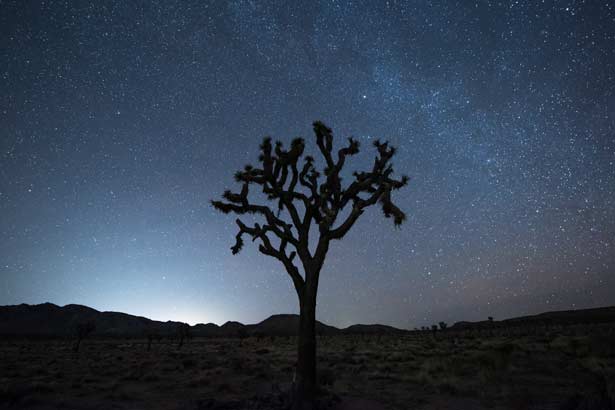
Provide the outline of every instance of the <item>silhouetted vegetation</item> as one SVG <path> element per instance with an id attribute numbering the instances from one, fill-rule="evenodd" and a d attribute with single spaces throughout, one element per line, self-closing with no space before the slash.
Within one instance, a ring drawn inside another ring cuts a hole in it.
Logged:
<path id="1" fill-rule="evenodd" d="M 156 332 L 150 332 L 152 331 L 148 332 L 146 337 L 148 342 L 147 345 L 147 351 L 151 351 L 152 343 L 155 341 L 159 343 L 162 339 L 162 335 Z"/>
<path id="2" fill-rule="evenodd" d="M 246 329 L 244 328 L 240 328 L 237 332 L 237 336 L 239 339 L 239 345 L 241 346 L 243 345 L 243 341 L 249 337 L 249 335 Z"/>
<path id="3" fill-rule="evenodd" d="M 401 333 L 342 333 L 320 336 L 318 382 L 324 389 L 319 398 L 320 409 L 335 409 L 337 403 L 344 402 L 347 409 L 363 408 L 360 400 L 356 405 L 352 398 L 359 397 L 375 401 L 371 409 L 422 409 L 445 408 L 487 410 L 496 409 L 612 410 L 615 387 L 615 322 L 554 324 L 548 328 L 512 321 L 480 330 L 451 326 L 443 330 L 438 326 L 436 338 L 430 336 L 432 330 Z M 32 341 L 1 339 L 0 344 L 0 371 L 3 381 L 0 385 L 0 408 L 84 409 L 95 403 L 104 403 L 106 407 L 129 408 L 165 408 L 170 401 L 176 408 L 197 409 L 249 409 L 286 410 L 292 405 L 286 391 L 296 363 L 296 336 L 276 337 L 274 343 L 267 339 L 265 345 L 254 337 L 244 338 L 242 347 L 238 349 L 239 335 L 235 332 L 232 337 L 194 338 L 187 349 L 178 350 L 175 342 L 162 344 L 148 353 L 144 348 L 145 336 L 135 339 L 90 338 L 85 356 L 73 357 L 72 340 L 61 339 Z"/>
<path id="4" fill-rule="evenodd" d="M 178 343 L 177 348 L 178 350 L 182 348 L 185 342 L 191 338 L 191 334 L 190 327 L 187 323 L 181 323 L 177 325 L 176 334 L 177 340 L 178 338 Z"/>
<path id="5" fill-rule="evenodd" d="M 299 300 L 300 316 L 294 409 L 312 409 L 315 403 L 316 383 L 316 338 L 315 327 L 316 305 L 319 276 L 331 242 L 343 238 L 369 206 L 379 203 L 386 218 L 392 218 L 395 225 L 402 225 L 406 215 L 392 202 L 392 192 L 405 186 L 409 180 L 406 176 L 395 180 L 391 162 L 396 150 L 386 142 L 374 141 L 377 155 L 372 168 L 368 171 L 354 172 L 352 182 L 343 188 L 341 174 L 348 158 L 359 153 L 359 141 L 349 138 L 345 147 L 334 152 L 332 131 L 321 122 L 315 122 L 313 126 L 317 145 L 325 165 L 322 173 L 316 170 L 316 160 L 310 156 L 303 157 L 306 142 L 301 138 L 293 139 L 289 148 L 285 149 L 280 141 L 273 144 L 270 138 L 265 138 L 260 147 L 260 168 L 249 165 L 235 174 L 235 180 L 241 184 L 240 192 L 224 191 L 223 201 L 212 201 L 213 206 L 224 213 L 253 214 L 264 218 L 264 222 L 249 226 L 240 219 L 235 220 L 239 230 L 231 250 L 236 255 L 242 248 L 244 234 L 260 242 L 259 251 L 280 261 L 293 282 Z M 274 206 L 255 204 L 249 197 L 250 187 L 261 191 Z M 312 252 L 308 246 L 312 226 L 318 227 L 315 234 L 316 249 Z M 296 262 L 296 258 L 302 268 L 303 276 Z"/>
<path id="6" fill-rule="evenodd" d="M 82 340 L 89 336 L 89 335 L 95 331 L 96 327 L 94 322 L 88 321 L 88 322 L 76 324 L 75 329 L 75 333 L 76 339 L 73 348 L 74 352 L 78 352 L 81 344 Z"/>

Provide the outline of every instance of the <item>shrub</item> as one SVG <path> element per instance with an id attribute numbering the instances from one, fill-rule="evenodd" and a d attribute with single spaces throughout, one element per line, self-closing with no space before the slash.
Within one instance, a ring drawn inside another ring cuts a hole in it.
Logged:
<path id="1" fill-rule="evenodd" d="M 183 367 L 187 369 L 195 367 L 197 365 L 197 361 L 195 359 L 191 358 L 186 358 L 182 360 L 182 363 Z"/>
<path id="2" fill-rule="evenodd" d="M 318 374 L 318 383 L 323 386 L 333 386 L 333 385 L 335 381 L 335 374 L 334 370 L 328 367 L 327 368 L 319 369 Z"/>

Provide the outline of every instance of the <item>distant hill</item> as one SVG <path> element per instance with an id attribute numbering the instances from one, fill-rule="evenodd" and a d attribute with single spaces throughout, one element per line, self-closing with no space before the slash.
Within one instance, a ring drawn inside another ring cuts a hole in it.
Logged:
<path id="1" fill-rule="evenodd" d="M 378 324 L 365 325 L 363 324 L 357 324 L 348 327 L 342 330 L 343 333 L 348 334 L 402 334 L 408 332 L 405 330 L 399 329 L 391 326 Z"/>
<path id="2" fill-rule="evenodd" d="M 93 322 L 96 327 L 95 335 L 111 337 L 130 337 L 143 336 L 149 333 L 157 333 L 163 335 L 174 335 L 181 322 L 165 322 L 155 321 L 142 317 L 116 312 L 101 312 L 85 306 L 72 304 L 62 307 L 49 303 L 36 305 L 30 305 L 24 304 L 12 306 L 0 306 L 0 336 L 68 337 L 73 335 L 77 325 L 82 323 Z"/>
<path id="3" fill-rule="evenodd" d="M 148 335 L 173 336 L 177 333 L 182 323 L 172 321 L 162 322 L 118 312 L 101 312 L 86 306 L 72 304 L 62 307 L 49 303 L 35 305 L 26 305 L 0 306 L 0 337 L 73 337 L 77 325 L 89 322 L 94 322 L 96 329 L 92 336 L 105 337 L 144 337 Z M 461 322 L 456 323 L 449 329 L 454 330 L 489 327 L 496 325 L 520 326 L 536 324 L 562 324 L 615 322 L 615 307 L 565 311 L 547 312 L 536 315 L 513 318 L 501 321 Z M 211 323 L 191 326 L 191 334 L 196 337 L 234 337 L 244 330 L 247 334 L 269 336 L 291 336 L 297 334 L 299 319 L 298 315 L 290 314 L 280 314 L 271 316 L 259 323 L 246 325 L 238 322 L 229 321 L 221 326 Z M 341 329 L 316 321 L 316 331 L 318 335 L 396 334 L 402 334 L 410 332 L 386 325 L 374 324 L 369 325 L 359 324 Z"/>
<path id="4" fill-rule="evenodd" d="M 49 303 L 35 305 L 26 305 L 0 306 L 0 336 L 23 337 L 69 337 L 74 335 L 77 325 L 89 322 L 96 324 L 93 336 L 106 337 L 144 337 L 148 335 L 173 336 L 178 332 L 181 322 L 162 322 L 118 312 L 101 312 L 86 306 L 76 305 L 67 305 L 62 307 Z M 289 314 L 272 315 L 260 323 L 247 325 L 237 322 L 229 321 L 221 326 L 211 323 L 191 326 L 191 334 L 196 337 L 236 337 L 244 328 L 247 334 L 269 336 L 296 336 L 299 323 L 299 315 Z M 316 328 L 317 335 L 329 335 L 367 333 L 404 333 L 404 330 L 382 325 L 356 325 L 342 330 L 317 321 Z"/>
<path id="5" fill-rule="evenodd" d="M 512 318 L 499 321 L 459 322 L 455 323 L 451 328 L 455 330 L 460 330 L 468 328 L 481 328 L 495 325 L 500 326 L 523 326 L 539 324 L 543 325 L 547 324 L 552 325 L 589 324 L 596 323 L 608 323 L 615 322 L 615 306 L 609 307 L 547 312 L 539 314 Z"/>
<path id="6" fill-rule="evenodd" d="M 278 315 L 274 315 L 257 324 L 248 326 L 250 333 L 257 333 L 266 335 L 283 336 L 291 336 L 296 334 L 299 324 L 299 316 L 294 314 L 280 314 Z M 319 335 L 334 335 L 342 333 L 338 328 L 321 323 L 323 322 L 316 321 L 316 333 Z"/>

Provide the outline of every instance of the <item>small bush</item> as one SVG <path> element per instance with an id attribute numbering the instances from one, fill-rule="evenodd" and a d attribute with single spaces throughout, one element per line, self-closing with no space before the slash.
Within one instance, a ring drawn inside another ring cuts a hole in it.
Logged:
<path id="1" fill-rule="evenodd" d="M 197 361 L 195 359 L 191 358 L 186 358 L 182 360 L 182 364 L 185 369 L 188 369 L 193 368 L 197 365 Z"/>
<path id="2" fill-rule="evenodd" d="M 142 379 L 146 382 L 155 382 L 160 380 L 160 377 L 156 374 L 151 374 L 151 373 L 147 375 Z"/>
<path id="3" fill-rule="evenodd" d="M 318 383 L 323 386 L 333 386 L 333 385 L 335 381 L 335 373 L 333 369 L 326 367 L 328 368 L 319 369 L 318 374 Z"/>

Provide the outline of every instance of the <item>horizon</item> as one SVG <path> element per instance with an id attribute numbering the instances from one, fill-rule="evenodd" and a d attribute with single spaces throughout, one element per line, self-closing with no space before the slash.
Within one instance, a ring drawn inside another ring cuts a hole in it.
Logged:
<path id="1" fill-rule="evenodd" d="M 174 319 L 158 319 L 135 313 L 115 310 L 100 309 L 95 307 L 76 303 L 72 303 L 61 305 L 51 302 L 44 302 L 40 303 L 23 303 L 11 305 L 0 305 L 0 307 L 18 306 L 23 304 L 29 306 L 36 306 L 50 304 L 60 308 L 72 305 L 93 309 L 101 313 L 118 313 L 127 314 L 131 316 L 140 317 L 154 321 L 161 322 L 171 322 L 186 323 L 191 326 L 213 324 L 219 327 L 227 323 L 239 323 L 247 326 L 256 325 L 272 317 L 289 315 L 298 316 L 298 313 L 275 313 L 265 317 L 258 321 L 254 322 L 242 322 L 237 320 L 229 319 L 221 323 L 209 322 L 196 322 L 192 323 Z M 530 317 L 548 313 L 552 313 L 568 311 L 575 311 L 597 309 L 614 308 L 615 305 L 600 305 L 602 306 L 583 307 L 579 307 L 572 309 L 560 309 L 530 313 L 522 315 L 501 318 L 493 317 L 494 322 L 504 321 L 521 317 Z M 364 323 L 358 322 L 340 326 L 323 321 L 317 317 L 317 321 L 329 326 L 332 326 L 339 329 L 344 329 L 356 325 L 383 325 L 410 331 L 418 328 L 419 329 L 423 326 L 430 326 L 441 321 L 436 319 L 415 326 L 407 327 L 398 327 L 391 324 L 377 322 L 371 323 Z M 488 321 L 488 317 L 476 320 L 459 320 L 447 323 L 450 327 L 456 324 L 465 322 L 472 323 Z"/>
<path id="2" fill-rule="evenodd" d="M 259 253 L 258 242 L 247 241 L 238 256 L 231 253 L 237 231 L 233 217 L 219 213 L 209 204 L 227 189 L 241 189 L 232 176 L 247 164 L 258 165 L 259 145 L 267 134 L 287 145 L 297 136 L 305 138 L 305 154 L 316 155 L 315 165 L 322 171 L 323 163 L 311 123 L 321 121 L 332 129 L 335 153 L 353 135 L 362 150 L 347 160 L 342 173 L 344 189 L 352 179 L 351 172 L 371 169 L 376 153 L 374 140 L 388 140 L 396 149 L 393 178 L 409 175 L 408 185 L 390 195 L 407 217 L 399 230 L 382 213 L 380 203 L 366 211 L 342 240 L 332 242 L 319 278 L 317 319 L 336 326 L 364 322 L 410 328 L 431 322 L 520 316 L 533 312 L 615 304 L 615 35 L 612 6 L 605 4 L 446 2 L 441 4 L 380 2 L 367 3 L 179 2 L 84 4 L 9 1 L 0 5 L 0 57 L 7 62 L 0 77 L 3 93 L 0 111 L 0 305 L 46 300 L 115 309 L 147 317 L 221 323 L 228 317 L 246 324 L 278 312 L 298 312 L 297 295 L 282 263 Z"/>

